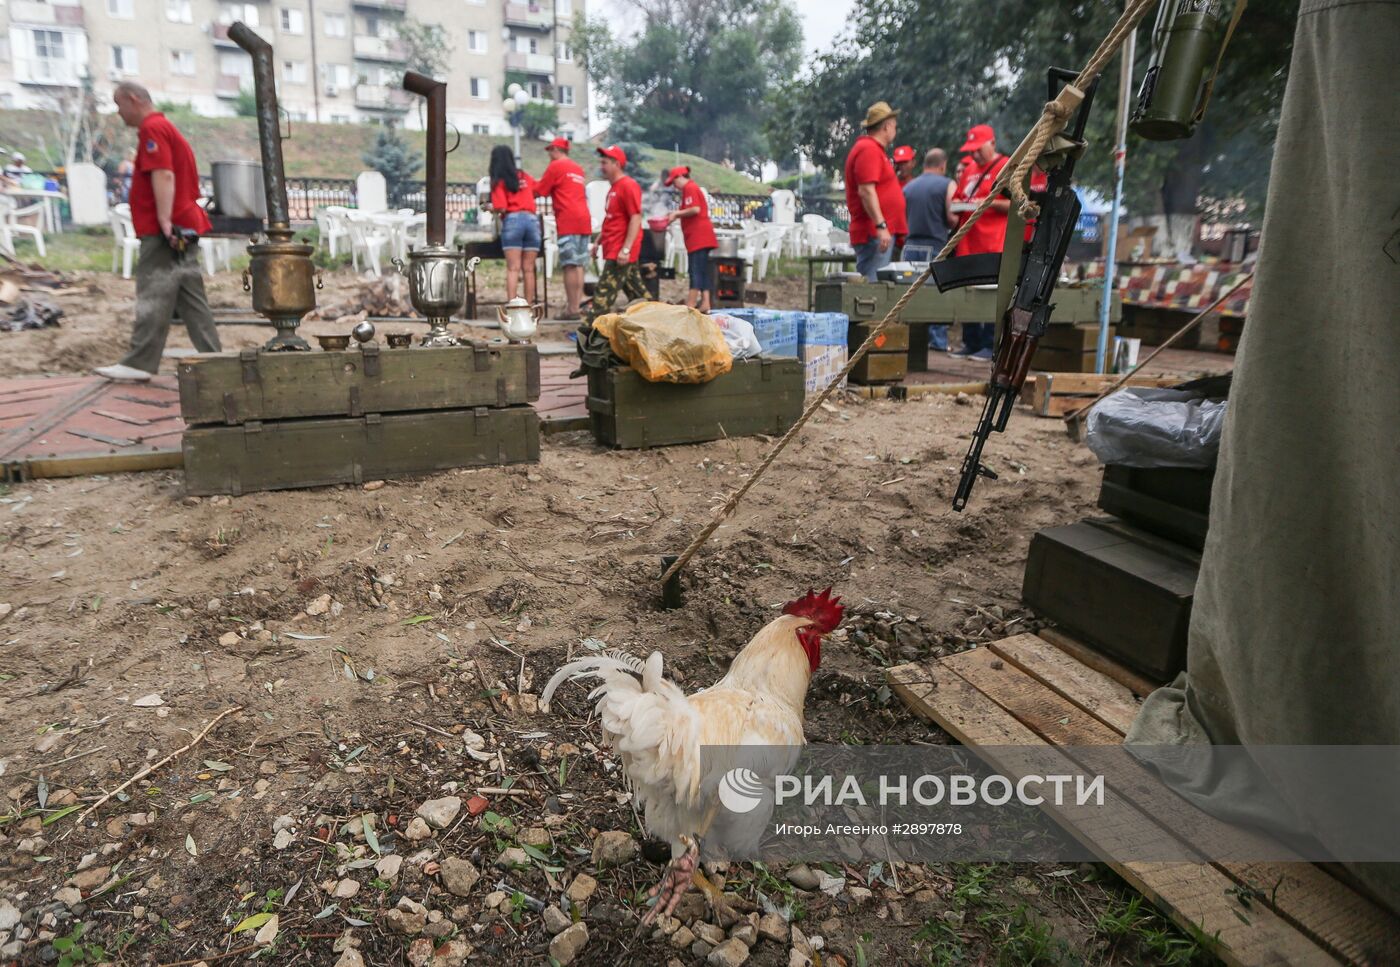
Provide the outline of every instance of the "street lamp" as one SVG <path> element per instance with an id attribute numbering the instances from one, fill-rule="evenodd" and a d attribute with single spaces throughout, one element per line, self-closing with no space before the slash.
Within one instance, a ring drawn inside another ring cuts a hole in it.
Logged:
<path id="1" fill-rule="evenodd" d="M 514 141 L 514 154 L 517 166 L 521 164 L 520 131 L 523 110 L 532 100 L 531 94 L 517 83 L 512 83 L 507 90 L 507 96 L 502 103 L 507 119 L 512 126 Z"/>

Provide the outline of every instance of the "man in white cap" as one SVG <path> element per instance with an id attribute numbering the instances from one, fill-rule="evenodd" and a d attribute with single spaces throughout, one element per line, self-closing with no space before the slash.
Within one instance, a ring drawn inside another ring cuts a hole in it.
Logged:
<path id="1" fill-rule="evenodd" d="M 17 179 L 24 174 L 32 173 L 32 169 L 26 163 L 26 158 L 22 153 L 14 152 L 11 157 L 10 162 L 4 167 L 3 171 L 4 175 L 13 179 Z"/>

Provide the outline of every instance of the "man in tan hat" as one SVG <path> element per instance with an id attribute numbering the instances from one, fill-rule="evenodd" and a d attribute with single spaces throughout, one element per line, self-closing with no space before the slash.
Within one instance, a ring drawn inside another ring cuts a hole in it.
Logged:
<path id="1" fill-rule="evenodd" d="M 865 133 L 855 141 L 847 157 L 844 169 L 847 205 L 850 215 L 850 239 L 857 256 L 856 270 L 869 281 L 875 281 L 877 272 L 892 260 L 896 238 L 907 234 L 904 196 L 888 151 L 896 136 L 898 112 L 882 100 L 869 107 L 862 124 Z"/>

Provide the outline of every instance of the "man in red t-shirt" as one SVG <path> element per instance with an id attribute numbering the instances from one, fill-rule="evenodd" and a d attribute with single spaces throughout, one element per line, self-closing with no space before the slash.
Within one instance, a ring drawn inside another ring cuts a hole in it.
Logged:
<path id="1" fill-rule="evenodd" d="M 135 168 L 129 194 L 132 224 L 140 240 L 139 261 L 136 271 L 136 317 L 130 351 L 118 364 L 96 368 L 95 373 L 112 380 L 147 381 L 158 371 L 172 316 L 178 314 L 199 352 L 220 352 L 221 345 L 207 301 L 195 242 L 179 252 L 176 229 L 192 230 L 203 235 L 211 226 L 201 206 L 198 172 L 192 149 L 174 125 L 154 107 L 148 90 L 133 82 L 123 82 L 115 87 L 112 100 L 125 124 L 138 129 Z"/>
<path id="2" fill-rule="evenodd" d="M 849 237 L 857 257 L 856 270 L 869 281 L 875 281 L 877 272 L 891 261 L 896 240 L 907 234 L 904 197 L 888 152 L 896 134 L 898 112 L 881 100 L 870 107 L 862 124 L 865 132 L 852 146 L 845 162 L 844 175 L 847 205 L 850 215 Z"/>
<path id="3" fill-rule="evenodd" d="M 585 177 L 582 167 L 568 156 L 572 144 L 566 139 L 558 136 L 545 147 L 550 162 L 534 189 L 537 196 L 551 198 L 556 226 L 559 262 L 561 266 L 566 295 L 567 311 L 560 316 L 561 320 L 572 321 L 580 319 L 580 305 L 583 295 L 584 267 L 587 262 L 592 226 L 585 191 Z"/>
<path id="4" fill-rule="evenodd" d="M 703 312 L 710 311 L 713 282 L 710 272 L 712 253 L 718 244 L 704 192 L 690 176 L 690 167 L 680 166 L 670 170 L 663 183 L 668 187 L 675 186 L 680 192 L 679 208 L 667 214 L 667 225 L 679 219 L 688 257 L 689 290 L 686 304 Z"/>
<path id="5" fill-rule="evenodd" d="M 600 249 L 605 262 L 604 268 L 595 286 L 594 294 L 587 316 L 587 323 L 610 311 L 619 291 L 632 300 L 643 298 L 647 295 L 637 263 L 640 255 L 639 237 L 641 228 L 641 189 L 636 181 L 624 173 L 627 162 L 625 154 L 619 146 L 613 145 L 597 149 L 600 159 L 601 174 L 611 185 L 605 204 L 605 214 L 599 238 L 592 248 L 594 256 Z"/>
<path id="6" fill-rule="evenodd" d="M 905 186 L 916 177 L 915 164 L 915 152 L 913 147 L 908 145 L 902 145 L 895 148 L 892 155 L 895 171 L 901 187 Z"/>
<path id="7" fill-rule="evenodd" d="M 997 151 L 994 130 L 989 124 L 974 125 L 968 132 L 965 142 L 959 150 L 967 156 L 961 169 L 952 207 L 964 223 L 972 210 L 989 195 L 1008 158 Z M 959 256 L 1003 252 L 1011 199 L 998 196 L 958 244 L 955 254 Z M 963 346 L 951 354 L 989 360 L 994 350 L 995 327 L 994 323 L 963 323 Z"/>

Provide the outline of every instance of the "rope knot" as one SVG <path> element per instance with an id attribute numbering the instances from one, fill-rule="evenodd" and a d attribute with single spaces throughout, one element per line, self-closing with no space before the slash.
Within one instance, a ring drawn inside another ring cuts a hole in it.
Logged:
<path id="1" fill-rule="evenodd" d="M 1063 105 L 1057 101 L 1053 100 L 1046 102 L 1043 111 L 1044 115 L 1057 120 L 1065 121 L 1072 115 L 1073 108 Z"/>

